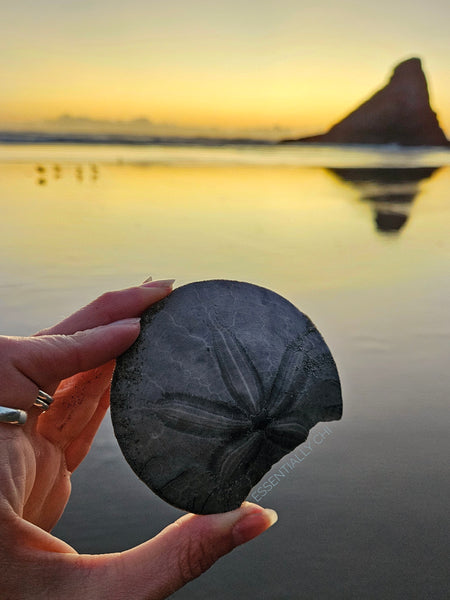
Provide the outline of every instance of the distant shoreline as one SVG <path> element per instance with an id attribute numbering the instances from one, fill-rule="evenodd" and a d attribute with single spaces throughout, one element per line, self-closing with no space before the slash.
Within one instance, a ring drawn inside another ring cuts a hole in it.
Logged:
<path id="1" fill-rule="evenodd" d="M 216 147 L 248 146 L 269 147 L 275 148 L 280 147 L 318 148 L 323 147 L 333 148 L 371 150 L 383 150 L 388 149 L 404 151 L 411 151 L 418 150 L 425 151 L 430 149 L 447 152 L 446 148 L 441 146 L 406 146 L 394 144 L 333 143 L 324 141 L 311 144 L 307 142 L 291 140 L 288 144 L 283 140 L 275 140 L 248 138 L 207 137 L 197 136 L 190 137 L 184 136 L 155 136 L 120 134 L 76 133 L 60 133 L 25 131 L 16 131 L 0 130 L 0 145 L 46 145 L 55 144 L 59 145 L 128 146 L 153 146 Z"/>
<path id="2" fill-rule="evenodd" d="M 0 131 L 0 143 L 7 144 L 48 144 L 52 143 L 65 144 L 126 145 L 186 145 L 209 146 L 244 145 L 272 146 L 277 145 L 278 141 L 248 138 L 203 137 L 199 136 L 192 137 L 176 136 L 154 136 L 123 134 L 71 133 L 59 133 L 20 131 Z"/>

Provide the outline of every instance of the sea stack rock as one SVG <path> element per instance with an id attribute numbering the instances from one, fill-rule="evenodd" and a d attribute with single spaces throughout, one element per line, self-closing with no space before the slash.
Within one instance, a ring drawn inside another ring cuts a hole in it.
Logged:
<path id="1" fill-rule="evenodd" d="M 397 144 L 405 146 L 450 146 L 449 142 L 439 124 L 436 114 L 431 108 L 426 78 L 419 58 L 410 58 L 397 65 L 387 85 L 381 89 L 324 134 L 289 140 L 283 140 L 283 142 L 304 142 L 334 144 Z"/>

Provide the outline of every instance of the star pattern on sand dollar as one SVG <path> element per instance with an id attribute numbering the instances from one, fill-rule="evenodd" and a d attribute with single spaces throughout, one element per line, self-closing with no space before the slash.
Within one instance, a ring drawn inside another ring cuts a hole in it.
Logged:
<path id="1" fill-rule="evenodd" d="M 305 440 L 312 424 L 305 409 L 303 425 L 298 421 L 302 413 L 302 398 L 318 367 L 311 362 L 305 350 L 309 334 L 316 333 L 313 326 L 302 336 L 294 340 L 286 347 L 271 385 L 265 390 L 259 373 L 244 347 L 235 335 L 228 329 L 217 323 L 211 326 L 213 348 L 220 372 L 229 395 L 228 399 L 212 399 L 179 392 L 165 392 L 153 406 L 154 413 L 167 427 L 179 432 L 203 438 L 218 440 L 218 448 L 211 456 L 210 469 L 222 482 L 233 480 L 238 476 L 238 471 L 253 462 L 266 444 L 270 453 L 280 457 L 293 449 Z M 309 402 L 305 394 L 305 403 Z"/>

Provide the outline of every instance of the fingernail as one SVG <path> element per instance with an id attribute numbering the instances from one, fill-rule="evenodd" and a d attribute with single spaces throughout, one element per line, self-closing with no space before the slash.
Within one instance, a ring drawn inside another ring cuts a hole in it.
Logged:
<path id="1" fill-rule="evenodd" d="M 254 512 L 247 515 L 237 522 L 232 531 L 233 538 L 236 544 L 239 545 L 249 541 L 262 533 L 272 526 L 278 519 L 277 513 L 271 509 L 264 509 L 258 512 Z"/>
<path id="2" fill-rule="evenodd" d="M 264 512 L 268 519 L 269 523 L 268 529 L 269 528 L 275 524 L 278 520 L 278 515 L 276 511 L 272 509 L 264 509 Z"/>
<path id="3" fill-rule="evenodd" d="M 116 321 L 105 326 L 107 327 L 111 327 L 129 325 L 134 325 L 140 323 L 140 317 L 137 317 L 133 318 L 129 318 Z"/>
<path id="4" fill-rule="evenodd" d="M 151 288 L 155 287 L 156 288 L 168 288 L 172 286 L 175 280 L 176 279 L 169 279 L 165 280 L 158 280 L 146 282 L 142 283 L 140 287 Z"/>
<path id="5" fill-rule="evenodd" d="M 141 285 L 146 283 L 152 281 L 152 276 L 149 276 L 148 278 L 143 281 Z"/>
<path id="6" fill-rule="evenodd" d="M 224 531 L 229 530 L 241 520 L 251 514 L 258 513 L 262 513 L 264 509 L 258 505 L 248 502 L 244 502 L 240 507 L 234 510 L 223 513 L 216 513 L 209 516 L 216 522 L 217 527 Z"/>

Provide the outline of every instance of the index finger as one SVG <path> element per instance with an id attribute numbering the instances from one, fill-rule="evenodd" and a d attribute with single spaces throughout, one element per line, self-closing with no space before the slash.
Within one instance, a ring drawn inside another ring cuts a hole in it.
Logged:
<path id="1" fill-rule="evenodd" d="M 174 280 L 162 280 L 148 282 L 141 285 L 117 291 L 107 292 L 59 323 L 34 335 L 62 334 L 69 335 L 76 332 L 94 328 L 103 325 L 107 325 L 116 321 L 140 316 L 145 309 L 170 293 Z"/>

